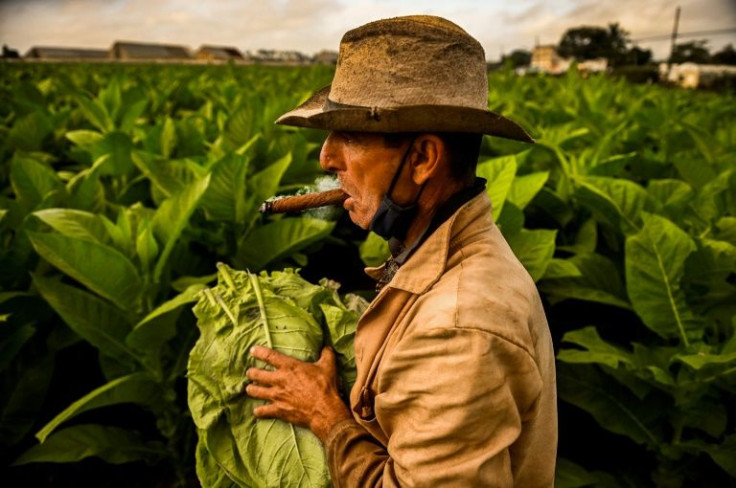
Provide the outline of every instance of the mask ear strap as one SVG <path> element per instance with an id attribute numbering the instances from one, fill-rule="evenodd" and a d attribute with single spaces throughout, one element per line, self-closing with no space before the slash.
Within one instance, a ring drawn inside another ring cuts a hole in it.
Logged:
<path id="1" fill-rule="evenodd" d="M 419 191 L 416 197 L 413 205 L 417 205 L 420 198 L 426 186 L 427 182 L 426 180 L 421 186 Z"/>
<path id="2" fill-rule="evenodd" d="M 397 182 L 410 151 L 412 149 L 414 141 L 416 140 L 417 136 L 413 136 L 409 145 L 402 156 L 402 160 L 399 167 L 395 173 L 393 177 L 386 195 L 390 198 L 395 185 Z M 421 189 L 420 194 L 421 196 Z"/>

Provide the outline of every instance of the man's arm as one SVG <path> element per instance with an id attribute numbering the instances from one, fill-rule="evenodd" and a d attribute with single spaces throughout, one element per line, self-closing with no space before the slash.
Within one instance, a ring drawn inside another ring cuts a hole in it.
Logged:
<path id="1" fill-rule="evenodd" d="M 513 469 L 509 448 L 520 435 L 522 423 L 533 417 L 542 386 L 538 369 L 530 353 L 521 346 L 483 330 L 455 328 L 441 328 L 411 334 L 404 338 L 384 361 L 380 371 L 380 391 L 375 400 L 375 413 L 382 429 L 390 436 L 387 449 L 376 441 L 356 422 L 347 416 L 333 424 L 325 442 L 333 480 L 337 487 L 390 486 L 513 486 Z"/>

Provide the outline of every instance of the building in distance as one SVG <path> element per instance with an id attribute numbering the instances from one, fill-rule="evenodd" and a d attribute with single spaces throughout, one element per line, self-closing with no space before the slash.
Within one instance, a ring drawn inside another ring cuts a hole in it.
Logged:
<path id="1" fill-rule="evenodd" d="M 167 61 L 175 61 L 192 60 L 193 58 L 188 48 L 178 45 L 159 44 L 139 43 L 123 41 L 119 41 L 114 43 L 110 50 L 110 57 L 115 59 L 126 60 Z"/>
<path id="2" fill-rule="evenodd" d="M 338 52 L 329 50 L 323 50 L 315 54 L 313 58 L 313 62 L 317 64 L 328 65 L 336 65 L 338 57 Z"/>
<path id="3" fill-rule="evenodd" d="M 202 45 L 198 50 L 196 56 L 197 60 L 203 60 L 216 63 L 227 62 L 232 62 L 240 64 L 251 61 L 250 56 L 246 57 L 236 47 L 224 46 Z"/>
<path id="4" fill-rule="evenodd" d="M 533 48 L 529 72 L 541 72 L 556 75 L 566 73 L 576 60 L 572 58 L 567 58 L 560 56 L 555 45 L 544 45 Z M 604 72 L 608 71 L 608 61 L 604 58 L 598 58 L 594 59 L 584 60 L 577 61 L 576 65 L 578 70 L 583 73 Z"/>
<path id="5" fill-rule="evenodd" d="M 72 48 L 60 47 L 33 46 L 23 57 L 36 60 L 65 61 L 84 61 L 105 60 L 109 58 L 108 50 L 100 49 Z"/>

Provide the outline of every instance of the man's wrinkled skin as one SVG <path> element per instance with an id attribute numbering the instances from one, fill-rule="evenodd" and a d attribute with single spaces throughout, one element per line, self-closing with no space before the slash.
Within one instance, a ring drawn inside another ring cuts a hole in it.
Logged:
<path id="1" fill-rule="evenodd" d="M 353 417 L 339 396 L 335 354 L 329 346 L 324 348 L 318 361 L 311 363 L 300 361 L 265 347 L 255 346 L 251 351 L 252 357 L 262 360 L 274 368 L 273 372 L 258 368 L 249 368 L 245 374 L 253 382 L 246 387 L 246 393 L 250 396 L 268 401 L 267 405 L 256 407 L 253 412 L 257 418 L 278 418 L 296 425 L 309 428 L 318 438 L 324 442 L 332 426 L 344 419 Z"/>
<path id="2" fill-rule="evenodd" d="M 274 371 L 251 367 L 246 374 L 254 383 L 247 386 L 246 393 L 251 397 L 264 400 L 270 404 L 254 408 L 256 418 L 277 418 L 299 426 L 308 427 L 324 443 L 333 425 L 353 416 L 339 396 L 334 352 L 328 348 L 323 349 L 320 359 L 314 363 L 302 362 L 264 347 L 257 346 L 250 352 L 253 357 L 264 361 L 273 367 Z M 345 132 L 331 132 L 323 145 L 320 155 L 320 164 L 324 170 L 335 173 L 344 190 L 351 196 L 343 203 L 352 221 L 367 230 L 383 196 L 386 192 L 408 146 L 408 141 L 399 147 L 387 147 L 381 134 Z M 404 243 L 412 243 L 429 223 L 438 207 L 465 185 L 451 178 L 449 159 L 442 139 L 433 134 L 422 134 L 414 139 L 404 167 L 391 196 L 398 205 L 407 205 L 415 201 L 423 183 L 425 187 L 418 202 L 418 213 L 407 233 Z"/>

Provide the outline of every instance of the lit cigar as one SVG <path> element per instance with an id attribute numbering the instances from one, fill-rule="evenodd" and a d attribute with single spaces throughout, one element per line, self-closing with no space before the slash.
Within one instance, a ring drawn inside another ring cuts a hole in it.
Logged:
<path id="1" fill-rule="evenodd" d="M 287 197 L 276 200 L 263 202 L 259 210 L 262 214 L 297 212 L 308 209 L 331 205 L 340 205 L 349 197 L 341 188 L 327 191 L 302 195 Z"/>

